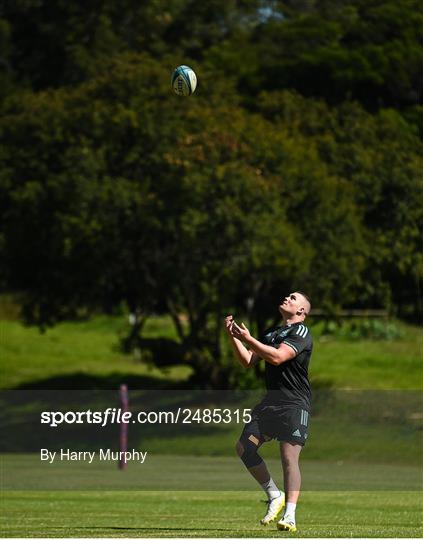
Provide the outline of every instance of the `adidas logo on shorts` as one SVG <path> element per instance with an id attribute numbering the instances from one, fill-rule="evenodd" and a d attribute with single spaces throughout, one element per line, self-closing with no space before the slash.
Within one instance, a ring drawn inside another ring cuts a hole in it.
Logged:
<path id="1" fill-rule="evenodd" d="M 296 430 L 292 433 L 292 437 L 293 436 L 301 437 L 301 434 L 298 428 L 297 430 Z"/>

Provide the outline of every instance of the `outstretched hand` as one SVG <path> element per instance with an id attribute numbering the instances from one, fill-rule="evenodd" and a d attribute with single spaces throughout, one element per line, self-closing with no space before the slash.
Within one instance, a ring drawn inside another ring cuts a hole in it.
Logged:
<path id="1" fill-rule="evenodd" d="M 233 320 L 231 328 L 231 332 L 232 336 L 243 341 L 248 341 L 248 340 L 251 336 L 251 335 L 248 329 L 244 324 L 245 323 L 241 323 L 241 327 L 235 322 Z"/>
<path id="2" fill-rule="evenodd" d="M 234 322 L 234 319 L 232 315 L 228 315 L 224 320 L 225 328 L 229 335 L 232 335 L 232 326 Z"/>

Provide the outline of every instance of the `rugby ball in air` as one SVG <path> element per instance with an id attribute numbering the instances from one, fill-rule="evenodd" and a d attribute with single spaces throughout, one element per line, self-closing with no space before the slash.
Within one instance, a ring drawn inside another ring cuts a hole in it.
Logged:
<path id="1" fill-rule="evenodd" d="M 184 96 L 188 96 L 192 94 L 195 90 L 197 85 L 197 78 L 195 72 L 189 67 L 185 65 L 181 65 L 175 69 L 172 75 L 171 81 L 172 87 L 174 91 L 177 95 Z"/>

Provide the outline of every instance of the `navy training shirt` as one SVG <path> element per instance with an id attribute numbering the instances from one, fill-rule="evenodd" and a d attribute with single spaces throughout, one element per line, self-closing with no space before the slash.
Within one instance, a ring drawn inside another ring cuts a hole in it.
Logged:
<path id="1" fill-rule="evenodd" d="M 276 366 L 266 362 L 265 365 L 265 373 L 266 387 L 268 391 L 268 399 L 275 403 L 289 407 L 299 407 L 310 412 L 311 404 L 311 389 L 308 376 L 308 368 L 312 352 L 313 344 L 313 340 L 309 328 L 302 323 L 296 323 L 281 327 L 277 327 L 267 331 L 260 341 L 265 344 L 277 348 L 282 343 L 292 348 L 296 354 L 294 358 Z"/>

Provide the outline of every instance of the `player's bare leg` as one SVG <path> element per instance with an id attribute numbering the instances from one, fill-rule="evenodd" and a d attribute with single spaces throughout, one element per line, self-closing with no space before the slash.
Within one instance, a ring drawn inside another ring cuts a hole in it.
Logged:
<path id="1" fill-rule="evenodd" d="M 302 449 L 301 445 L 285 442 L 281 442 L 280 447 L 281 458 L 284 475 L 284 485 L 287 503 L 283 518 L 278 523 L 278 529 L 294 532 L 296 531 L 296 522 L 295 515 L 296 505 L 299 497 L 301 485 L 301 474 L 299 466 L 299 456 Z"/>
<path id="2" fill-rule="evenodd" d="M 301 474 L 299 464 L 299 456 L 302 449 L 301 445 L 285 442 L 281 442 L 280 447 L 281 457 L 284 476 L 284 484 L 287 501 L 296 504 L 298 500 L 301 486 Z"/>
<path id="3" fill-rule="evenodd" d="M 241 441 L 237 441 L 236 450 L 239 456 L 243 460 L 246 465 L 248 470 L 255 480 L 260 484 L 262 488 L 268 496 L 268 508 L 266 514 L 260 521 L 261 525 L 266 525 L 275 520 L 285 504 L 285 498 L 284 493 L 280 491 L 271 477 L 266 465 L 263 460 L 256 465 L 249 466 L 243 458 L 245 450 Z M 248 440 L 255 439 L 254 443 L 256 452 L 262 443 L 258 440 L 253 437 Z"/>

